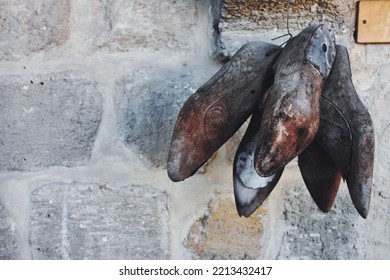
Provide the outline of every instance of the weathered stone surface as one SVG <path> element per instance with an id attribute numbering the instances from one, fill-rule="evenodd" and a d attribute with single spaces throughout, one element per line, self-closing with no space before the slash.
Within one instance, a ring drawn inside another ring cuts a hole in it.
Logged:
<path id="1" fill-rule="evenodd" d="M 188 36 L 194 33 L 199 22 L 199 5 L 198 1 L 175 0 L 157 0 L 149 1 L 135 0 L 131 1 L 123 0 L 116 0 L 112 1 L 100 0 L 100 8 L 103 19 L 105 23 L 104 29 L 101 33 L 95 40 L 94 44 L 99 48 L 107 48 L 114 51 L 127 51 L 131 49 L 148 49 L 157 50 L 162 49 L 183 50 L 196 48 L 199 44 L 195 38 Z"/>
<path id="2" fill-rule="evenodd" d="M 388 64 L 378 69 L 372 67 L 377 71 L 374 74 L 375 82 L 371 82 L 366 94 L 368 98 L 366 103 L 370 106 L 373 117 L 373 121 L 376 135 L 376 166 L 375 175 L 390 178 L 390 160 L 388 155 L 390 154 L 390 120 L 388 100 L 390 85 L 387 79 L 388 75 L 390 75 L 390 65 Z"/>
<path id="3" fill-rule="evenodd" d="M 1 0 L 0 3 L 0 60 L 17 60 L 24 56 L 28 56 L 32 53 L 49 49 L 62 44 L 66 41 L 69 35 L 69 19 L 71 7 L 71 2 L 67 0 L 50 0 L 46 1 L 24 0 L 9 1 Z"/>
<path id="4" fill-rule="evenodd" d="M 2 159 L 0 163 L 0 170 L 34 170 L 39 167 L 57 166 L 74 166 L 83 164 L 88 160 L 101 118 L 101 98 L 95 83 L 78 72 L 71 72 L 67 71 L 49 74 L 0 76 L 0 155 Z"/>
<path id="5" fill-rule="evenodd" d="M 125 76 L 116 82 L 116 94 L 115 99 L 116 109 L 118 116 L 118 125 L 120 133 L 126 144 L 137 149 L 142 157 L 146 158 L 155 166 L 165 166 L 172 133 L 179 111 L 183 104 L 190 95 L 195 92 L 198 87 L 210 78 L 213 73 L 208 69 L 197 69 L 183 64 L 176 68 L 156 67 L 147 67 L 130 75 Z"/>
<path id="6" fill-rule="evenodd" d="M 231 24 L 228 28 L 238 30 L 248 30 L 263 29 L 267 30 L 276 28 L 283 29 L 286 27 L 287 1 L 265 0 L 246 1 L 238 0 L 224 0 L 221 17 L 226 23 Z M 305 27 L 311 22 L 316 22 L 325 23 L 330 25 L 338 30 L 345 27 L 351 13 L 352 1 L 322 0 L 292 0 L 290 6 L 290 27 L 293 29 L 301 29 Z M 251 26 L 243 24 L 250 23 L 256 24 Z"/>
<path id="7" fill-rule="evenodd" d="M 302 185 L 294 187 L 287 191 L 284 206 L 284 213 L 286 225 L 286 230 L 284 234 L 278 259 L 359 259 L 359 253 L 356 247 L 359 235 L 355 225 L 359 218 L 357 211 L 354 208 L 346 188 L 340 189 L 334 205 L 332 209 L 329 213 L 325 214 L 320 211 L 312 200 L 305 186 Z"/>
<path id="8" fill-rule="evenodd" d="M 30 239 L 33 259 L 166 259 L 168 252 L 168 232 L 167 196 L 154 188 L 146 185 L 133 185 L 122 187 L 117 187 L 88 183 L 54 183 L 36 188 L 31 194 L 31 230 Z"/>
<path id="9" fill-rule="evenodd" d="M 287 5 L 287 1 L 269 0 L 257 0 L 253 1 L 249 0 L 220 0 L 216 1 L 212 1 L 214 16 L 217 22 L 214 23 L 215 33 L 218 37 L 217 42 L 217 55 L 222 57 L 231 56 L 240 46 L 249 41 L 259 40 L 268 41 L 273 38 L 287 33 L 286 25 Z M 295 35 L 312 22 L 321 23 L 325 24 L 335 32 L 341 34 L 347 32 L 350 25 L 351 15 L 352 1 L 323 0 L 297 0 L 291 1 L 289 26 L 291 32 Z"/>
<path id="10" fill-rule="evenodd" d="M 373 107 L 372 111 L 376 138 L 376 149 L 374 171 L 374 182 L 372 192 L 370 210 L 367 220 L 363 225 L 362 232 L 364 237 L 363 242 L 365 243 L 364 254 L 365 259 L 390 259 L 390 196 L 389 186 L 390 176 L 390 162 L 389 158 L 390 152 L 390 117 L 388 113 L 388 97 L 390 86 L 385 77 L 390 73 L 390 65 L 377 70 L 381 71 L 380 75 L 375 75 L 379 81 L 372 86 L 377 90 L 370 90 L 372 100 L 368 98 L 369 104 Z"/>
<path id="11" fill-rule="evenodd" d="M 356 80 L 361 93 L 362 100 L 369 109 L 372 116 L 375 130 L 376 151 L 375 155 L 374 176 L 369 215 L 363 223 L 361 228 L 363 248 L 363 259 L 390 259 L 390 227 L 388 226 L 390 222 L 390 193 L 389 189 L 390 173 L 390 162 L 389 158 L 390 152 L 390 116 L 388 112 L 389 108 L 388 98 L 390 89 L 388 78 L 390 74 L 390 64 L 380 65 L 390 57 L 389 52 L 386 47 L 373 45 L 366 46 L 367 55 L 354 56 L 359 60 L 364 60 L 356 66 Z M 366 77 L 370 74 L 370 80 Z"/>
<path id="12" fill-rule="evenodd" d="M 191 228 L 186 240 L 185 245 L 189 249 L 193 250 L 195 254 L 195 258 L 204 259 L 255 259 L 259 254 L 261 246 L 261 238 L 263 234 L 263 227 L 261 223 L 260 213 L 265 210 L 259 209 L 248 218 L 238 216 L 235 206 L 233 193 L 227 194 L 217 194 L 216 198 L 210 201 L 209 207 L 202 217 L 195 221 Z"/>
<path id="13" fill-rule="evenodd" d="M 0 200 L 0 260 L 20 259 L 18 244 L 16 240 L 16 234 L 15 223 L 14 221 Z"/>
<path id="14" fill-rule="evenodd" d="M 390 193 L 388 185 L 390 178 L 389 174 L 384 177 L 378 175 L 375 179 L 371 199 L 370 213 L 362 228 L 361 228 L 363 248 L 363 259 L 390 259 L 390 229 L 389 225 L 390 221 L 390 209 L 389 205 L 390 197 Z"/>

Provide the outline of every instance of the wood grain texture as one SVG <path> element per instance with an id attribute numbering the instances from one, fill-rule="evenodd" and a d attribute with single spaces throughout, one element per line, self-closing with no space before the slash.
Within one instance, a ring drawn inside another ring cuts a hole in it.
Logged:
<path id="1" fill-rule="evenodd" d="M 347 178 L 350 171 L 353 140 L 353 134 L 349 122 L 345 116 L 336 105 L 334 105 L 333 101 L 328 99 L 323 95 L 320 101 L 321 116 L 320 117 L 320 124 L 314 141 L 323 148 L 335 163 L 345 179 Z M 325 84 L 331 81 L 325 81 Z"/>
<path id="2" fill-rule="evenodd" d="M 334 203 L 339 187 L 341 179 L 341 174 L 335 163 L 326 151 L 314 140 L 298 157 L 298 164 L 306 186 L 311 196 L 321 211 L 326 213 L 330 211 Z"/>
<path id="3" fill-rule="evenodd" d="M 325 78 L 328 76 L 335 57 L 334 36 L 324 25 L 312 25 L 304 30 L 288 43 L 274 64 L 275 82 L 265 95 L 265 99 L 262 105 L 263 113 L 258 142 L 255 154 L 255 167 L 260 176 L 268 176 L 287 164 L 307 147 L 316 135 L 320 119 L 320 108 L 319 101 Z"/>
<path id="4" fill-rule="evenodd" d="M 347 49 L 343 46 L 337 45 L 337 53 L 333 68 L 326 82 L 322 95 L 332 102 L 345 117 L 352 133 L 352 149 L 348 168 L 349 170 L 348 174 L 343 174 L 344 178 L 347 182 L 348 188 L 355 207 L 361 216 L 367 218 L 370 202 L 374 162 L 375 140 L 373 124 L 369 112 L 360 99 L 356 91 L 352 82 L 349 58 Z M 340 157 L 339 153 L 333 157 Z"/>
<path id="5" fill-rule="evenodd" d="M 313 141 L 298 157 L 298 162 L 300 170 L 306 186 L 313 199 L 322 212 L 329 212 L 334 202 L 340 185 L 341 177 L 347 178 L 350 170 L 350 166 L 352 150 L 352 132 L 346 118 L 342 113 L 332 102 L 332 101 L 321 95 L 320 104 L 321 111 L 319 128 Z"/>
<path id="6" fill-rule="evenodd" d="M 272 191 L 278 182 L 283 172 L 284 168 L 279 169 L 273 174 L 267 177 L 262 177 L 258 175 L 254 167 L 254 155 L 261 122 L 261 111 L 256 111 L 253 115 L 246 131 L 238 147 L 235 157 L 233 167 L 233 182 L 236 206 L 238 215 L 248 217 L 262 204 Z"/>
<path id="7" fill-rule="evenodd" d="M 168 156 L 168 175 L 172 181 L 181 181 L 192 175 L 208 160 L 210 156 L 228 140 L 240 127 L 252 113 L 257 106 L 263 94 L 269 86 L 266 81 L 270 78 L 272 66 L 280 51 L 279 47 L 275 45 L 261 42 L 252 42 L 245 45 L 215 75 L 195 92 L 184 104 L 179 114 L 173 133 Z"/>
<path id="8" fill-rule="evenodd" d="M 389 19 L 390 9 L 390 1 L 380 0 L 382 1 L 360 1 L 358 5 L 357 24 L 357 39 L 356 37 L 358 43 L 390 43 L 390 23 Z"/>

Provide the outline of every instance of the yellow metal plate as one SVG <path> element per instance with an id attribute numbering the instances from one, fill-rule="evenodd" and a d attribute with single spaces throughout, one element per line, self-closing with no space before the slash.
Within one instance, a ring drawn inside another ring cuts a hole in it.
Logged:
<path id="1" fill-rule="evenodd" d="M 381 0 L 383 1 L 360 1 L 358 6 L 357 27 L 357 39 L 356 37 L 358 43 L 390 43 L 390 1 Z"/>

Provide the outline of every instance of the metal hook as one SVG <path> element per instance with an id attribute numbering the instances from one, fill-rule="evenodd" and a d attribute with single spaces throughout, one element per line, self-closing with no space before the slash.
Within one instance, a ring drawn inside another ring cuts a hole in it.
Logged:
<path id="1" fill-rule="evenodd" d="M 290 41 L 293 37 L 293 36 L 290 31 L 289 26 L 290 10 L 290 0 L 288 0 L 287 5 L 287 16 L 286 14 L 287 19 L 286 20 L 287 34 L 282 35 L 272 39 L 270 40 L 274 41 L 278 39 L 282 38 L 286 36 L 287 36 L 291 37 L 286 41 L 279 46 L 281 47 Z"/>

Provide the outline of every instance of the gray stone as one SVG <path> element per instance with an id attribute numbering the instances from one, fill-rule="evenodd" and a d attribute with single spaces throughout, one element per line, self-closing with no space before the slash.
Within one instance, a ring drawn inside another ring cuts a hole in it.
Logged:
<path id="1" fill-rule="evenodd" d="M 361 231 L 363 236 L 364 247 L 364 259 L 381 259 L 390 260 L 390 229 L 389 225 L 390 221 L 390 209 L 389 205 L 390 197 L 390 192 L 388 187 L 388 183 L 390 179 L 389 175 L 384 177 L 378 176 L 375 179 L 371 199 L 370 212 L 366 221 L 364 221 Z"/>
<path id="2" fill-rule="evenodd" d="M 263 236 L 263 227 L 260 215 L 264 208 L 259 208 L 250 218 L 239 217 L 234 202 L 234 195 L 232 192 L 218 193 L 215 198 L 211 199 L 208 205 L 208 209 L 193 223 L 188 234 L 184 245 L 193 251 L 195 259 L 256 259 L 259 254 L 262 245 L 261 240 Z"/>
<path id="3" fill-rule="evenodd" d="M 247 42 L 256 40 L 269 41 L 273 38 L 283 35 L 287 33 L 286 17 L 287 11 L 287 1 L 271 0 L 267 1 L 259 0 L 219 0 L 210 2 L 213 6 L 214 25 L 217 47 L 216 54 L 222 58 L 229 57 L 241 46 Z M 351 13 L 352 1 L 322 0 L 297 0 L 291 2 L 289 26 L 291 32 L 295 35 L 312 22 L 325 24 L 337 34 L 343 34 L 347 32 L 351 23 Z M 288 36 L 274 42 L 280 44 L 288 39 Z"/>
<path id="4" fill-rule="evenodd" d="M 199 19 L 199 5 L 198 1 L 177 0 L 176 1 L 164 0 L 153 0 L 149 1 L 137 0 L 130 1 L 124 0 L 116 0 L 112 1 L 100 0 L 100 9 L 104 25 L 103 30 L 97 37 L 94 42 L 95 46 L 99 48 L 106 48 L 113 51 L 127 51 L 131 49 L 149 49 L 156 50 L 163 49 L 182 50 L 195 49 L 199 44 L 194 36 L 188 36 L 195 33 Z"/>
<path id="5" fill-rule="evenodd" d="M 183 104 L 190 95 L 195 92 L 197 88 L 211 77 L 212 73 L 210 69 L 199 69 L 184 65 L 176 68 L 158 67 L 148 67 L 132 74 L 122 77 L 116 84 L 116 94 L 115 99 L 116 109 L 118 116 L 118 125 L 120 133 L 126 144 L 137 149 L 141 156 L 147 159 L 155 166 L 165 166 L 172 133 L 179 111 Z"/>
<path id="6" fill-rule="evenodd" d="M 30 239 L 33 259 L 166 259 L 168 255 L 168 227 L 167 198 L 166 194 L 146 185 L 133 185 L 122 187 L 115 187 L 90 183 L 54 183 L 36 188 L 31 194 L 31 230 Z"/>
<path id="7" fill-rule="evenodd" d="M 294 187 L 288 190 L 285 198 L 284 208 L 285 222 L 287 227 L 282 239 L 281 249 L 277 258 L 280 259 L 359 259 L 359 253 L 357 249 L 358 237 L 358 233 L 355 224 L 360 218 L 353 206 L 350 197 L 343 185 L 339 192 L 332 210 L 328 214 L 321 213 L 311 198 L 305 186 L 300 186 Z"/>
<path id="8" fill-rule="evenodd" d="M 7 210 L 4 206 L 0 199 L 0 260 L 5 260 L 20 259 L 19 249 L 17 241 L 16 234 L 15 223 L 13 219 L 9 214 Z"/>
<path id="9" fill-rule="evenodd" d="M 97 90 L 96 83 L 85 77 L 79 72 L 59 72 L 47 74 L 27 76 L 28 75 L 0 76 L 0 154 L 1 158 L 0 165 L 0 170 L 34 170 L 39 167 L 58 166 L 75 166 L 85 164 L 90 155 L 102 114 L 100 94 Z"/>
<path id="10" fill-rule="evenodd" d="M 390 194 L 388 181 L 390 181 L 390 161 L 389 157 L 390 151 L 390 123 L 388 96 L 390 85 L 387 78 L 390 74 L 390 65 L 386 64 L 379 67 L 380 63 L 386 60 L 389 56 L 388 50 L 384 49 L 375 49 L 374 55 L 374 46 L 369 46 L 367 52 L 367 58 L 361 57 L 367 61 L 360 65 L 362 69 L 356 67 L 359 74 L 357 78 L 364 94 L 362 99 L 369 109 L 373 119 L 375 131 L 376 151 L 375 155 L 374 176 L 370 209 L 367 219 L 362 224 L 362 235 L 365 259 L 390 259 Z M 365 76 L 370 75 L 370 80 Z"/>
<path id="11" fill-rule="evenodd" d="M 50 0 L 46 1 L 24 0 L 8 1 L 0 0 L 0 20 L 1 24 L 0 33 L 0 60 L 17 60 L 24 56 L 28 56 L 32 53 L 49 49 L 62 44 L 68 39 L 69 33 L 69 19 L 71 6 L 71 2 L 67 0 Z"/>

